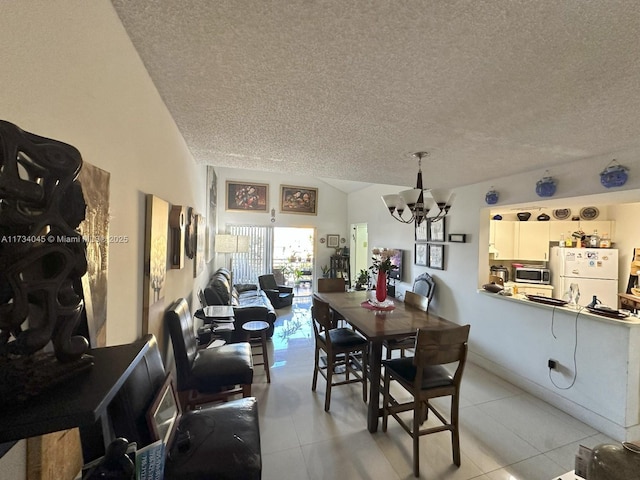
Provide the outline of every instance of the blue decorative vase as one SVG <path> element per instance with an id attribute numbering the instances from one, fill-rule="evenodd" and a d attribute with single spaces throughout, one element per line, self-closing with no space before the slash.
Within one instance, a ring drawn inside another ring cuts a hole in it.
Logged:
<path id="1" fill-rule="evenodd" d="M 536 183 L 536 192 L 538 196 L 543 197 L 550 197 L 554 195 L 556 191 L 556 184 L 553 178 L 549 176 L 545 176 Z"/>
<path id="2" fill-rule="evenodd" d="M 492 189 L 486 193 L 485 198 L 485 200 L 487 204 L 492 205 L 497 203 L 499 198 L 499 192 L 498 192 L 492 188 Z"/>
<path id="3" fill-rule="evenodd" d="M 600 174 L 600 180 L 602 185 L 607 188 L 617 187 L 621 186 L 625 184 L 628 178 L 628 173 L 627 175 L 628 168 L 620 165 L 614 160 L 611 164 L 604 169 Z"/>

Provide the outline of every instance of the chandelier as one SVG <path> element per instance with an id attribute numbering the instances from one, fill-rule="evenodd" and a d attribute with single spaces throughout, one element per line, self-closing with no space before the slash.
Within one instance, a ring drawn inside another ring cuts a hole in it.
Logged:
<path id="1" fill-rule="evenodd" d="M 427 217 L 432 222 L 437 222 L 446 216 L 452 204 L 455 194 L 443 189 L 424 189 L 423 186 L 421 164 L 422 159 L 428 156 L 429 152 L 417 152 L 412 155 L 418 158 L 418 171 L 416 185 L 414 189 L 405 190 L 395 194 L 383 195 L 382 199 L 389 212 L 393 218 L 403 223 L 414 223 L 419 226 Z M 403 213 L 408 209 L 411 214 L 410 218 L 403 217 Z M 432 215 L 428 215 L 431 210 Z"/>

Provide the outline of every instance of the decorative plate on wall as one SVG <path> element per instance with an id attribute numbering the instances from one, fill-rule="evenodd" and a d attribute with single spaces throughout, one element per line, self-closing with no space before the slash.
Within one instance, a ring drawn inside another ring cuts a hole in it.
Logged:
<path id="1" fill-rule="evenodd" d="M 580 218 L 584 220 L 593 220 L 597 218 L 599 214 L 599 210 L 595 207 L 585 207 L 580 210 Z"/>
<path id="2" fill-rule="evenodd" d="M 557 209 L 552 212 L 554 218 L 558 220 L 564 220 L 569 218 L 571 214 L 571 210 L 569 209 Z"/>

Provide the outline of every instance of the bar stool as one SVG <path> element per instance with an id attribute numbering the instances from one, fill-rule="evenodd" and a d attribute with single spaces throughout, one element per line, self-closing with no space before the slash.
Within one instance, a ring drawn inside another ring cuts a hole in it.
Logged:
<path id="1" fill-rule="evenodd" d="M 256 340 L 259 338 L 261 342 L 262 352 L 253 353 L 254 356 L 262 355 L 263 359 L 262 363 L 254 363 L 254 365 L 263 365 L 265 370 L 268 384 L 270 381 L 270 372 L 267 345 L 267 338 L 266 333 L 269 328 L 268 322 L 262 321 L 250 321 L 242 324 L 242 329 L 249 333 L 250 340 Z"/>

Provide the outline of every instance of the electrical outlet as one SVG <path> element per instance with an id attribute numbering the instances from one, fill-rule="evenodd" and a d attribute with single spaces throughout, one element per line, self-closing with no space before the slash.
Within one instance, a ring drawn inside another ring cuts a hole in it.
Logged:
<path id="1" fill-rule="evenodd" d="M 552 359 L 549 359 L 548 362 L 548 368 L 551 369 L 557 370 L 559 365 L 557 361 Z"/>

